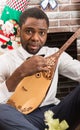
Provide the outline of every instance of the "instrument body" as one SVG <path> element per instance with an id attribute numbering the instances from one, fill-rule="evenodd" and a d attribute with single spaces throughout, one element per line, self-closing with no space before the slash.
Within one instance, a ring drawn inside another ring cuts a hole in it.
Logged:
<path id="1" fill-rule="evenodd" d="M 43 77 L 42 73 L 38 73 L 40 74 L 30 76 L 23 79 L 18 85 L 15 91 L 15 92 L 8 101 L 7 103 L 13 106 L 23 113 L 25 114 L 29 113 L 34 110 L 34 106 L 36 109 L 38 105 L 39 106 L 38 102 L 40 102 L 41 103 L 44 97 L 42 96 L 45 95 L 46 95 L 46 91 L 48 90 L 48 86 L 49 86 L 51 81 Z"/>
<path id="2" fill-rule="evenodd" d="M 80 33 L 80 29 L 78 29 L 68 40 L 56 53 L 48 57 L 46 57 L 47 62 L 49 67 L 50 68 L 48 72 L 41 72 L 31 76 L 27 77 L 26 77 L 20 82 L 16 88 L 15 92 L 14 93 L 6 103 L 11 105 L 24 114 L 28 114 L 34 110 L 41 104 L 45 97 L 47 93 L 53 78 L 54 78 L 54 76 L 58 60 L 60 56 L 63 52 L 64 51 L 69 47 L 74 40 L 78 37 Z"/>

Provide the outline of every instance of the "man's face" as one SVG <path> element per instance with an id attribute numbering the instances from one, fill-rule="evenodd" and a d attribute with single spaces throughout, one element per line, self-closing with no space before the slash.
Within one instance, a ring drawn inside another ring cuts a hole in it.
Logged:
<path id="1" fill-rule="evenodd" d="M 24 49 L 28 52 L 32 54 L 36 54 L 45 43 L 47 38 L 47 28 L 48 30 L 47 24 L 45 20 L 46 19 L 39 19 L 31 18 L 32 17 L 28 18 L 24 24 L 22 26 L 20 30 L 21 43 Z"/>

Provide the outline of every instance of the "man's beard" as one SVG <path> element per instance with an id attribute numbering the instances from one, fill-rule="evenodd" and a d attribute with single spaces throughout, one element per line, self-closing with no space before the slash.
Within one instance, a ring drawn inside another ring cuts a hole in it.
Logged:
<path id="1" fill-rule="evenodd" d="M 37 50 L 29 49 L 28 45 L 24 44 L 22 44 L 22 47 L 29 53 L 34 55 L 39 52 L 39 51 L 42 47 L 43 46 L 39 46 Z M 25 45 L 26 45 L 26 46 L 25 47 Z"/>

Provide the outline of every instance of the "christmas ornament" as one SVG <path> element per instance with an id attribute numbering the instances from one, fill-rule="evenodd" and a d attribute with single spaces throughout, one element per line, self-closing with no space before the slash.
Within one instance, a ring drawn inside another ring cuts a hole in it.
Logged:
<path id="1" fill-rule="evenodd" d="M 48 3 L 53 10 L 57 5 L 58 3 L 57 4 L 56 0 L 42 0 L 41 4 L 40 4 L 43 9 L 46 9 L 48 5 Z"/>
<path id="2" fill-rule="evenodd" d="M 18 34 L 17 35 L 18 31 L 17 30 L 19 25 L 18 24 L 20 15 L 21 15 L 24 10 L 28 7 L 29 1 L 30 0 L 6 0 L 6 4 L 2 12 L 0 20 L 0 44 L 2 49 L 8 48 L 9 50 L 14 49 L 17 43 L 19 43 L 20 46 L 20 38 Z"/>
<path id="3" fill-rule="evenodd" d="M 15 39 L 17 32 L 17 28 L 20 26 L 16 23 L 17 22 L 13 20 L 9 20 L 7 21 L 3 24 L 2 25 L 0 31 L 0 40 L 1 48 L 6 49 L 4 48 L 13 49 L 12 42 L 13 38 L 15 41 Z"/>
<path id="4" fill-rule="evenodd" d="M 1 15 L 1 19 L 5 22 L 10 19 L 12 19 L 18 22 L 19 20 L 19 18 L 21 14 L 27 7 L 29 3 L 29 0 L 6 0 L 6 4 L 3 10 Z"/>

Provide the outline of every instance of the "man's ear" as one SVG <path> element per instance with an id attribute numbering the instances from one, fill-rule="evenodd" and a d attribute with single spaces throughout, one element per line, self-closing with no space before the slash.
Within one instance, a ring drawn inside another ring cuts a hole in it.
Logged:
<path id="1" fill-rule="evenodd" d="M 20 27 L 18 27 L 17 30 L 17 35 L 15 35 L 19 37 L 20 35 Z"/>

